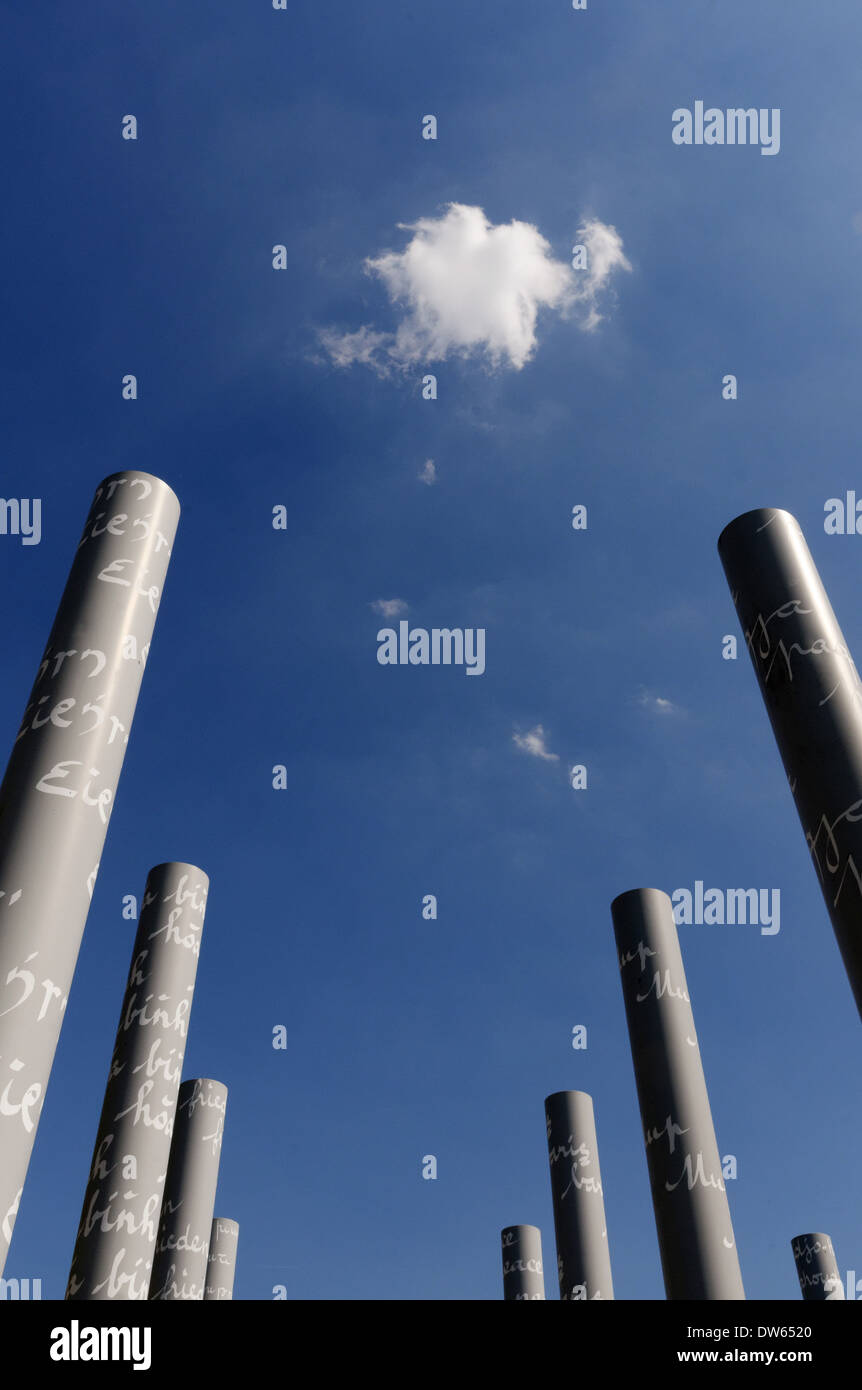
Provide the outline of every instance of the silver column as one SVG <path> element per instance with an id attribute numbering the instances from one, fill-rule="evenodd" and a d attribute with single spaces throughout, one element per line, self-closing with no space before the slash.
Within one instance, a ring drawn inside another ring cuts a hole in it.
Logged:
<path id="1" fill-rule="evenodd" d="M 797 520 L 785 510 L 760 509 L 739 516 L 721 532 L 718 548 L 802 826 L 857 1005 L 862 1015 L 862 684 Z"/>
<path id="2" fill-rule="evenodd" d="M 208 891 L 208 878 L 198 867 L 182 863 L 166 863 L 151 870 L 147 878 L 129 975 L 118 1027 L 66 1295 L 70 1299 L 147 1299 L 169 1156 Z"/>
<path id="3" fill-rule="evenodd" d="M 845 1292 L 832 1242 L 829 1236 L 823 1233 L 807 1233 L 793 1238 L 791 1244 L 803 1299 L 807 1301 L 839 1301 L 845 1299 Z"/>
<path id="4" fill-rule="evenodd" d="M 69 993 L 134 714 L 179 516 L 179 503 L 170 488 L 156 477 L 131 471 L 111 475 L 97 489 L 0 789 L 0 1095 L 0 1273 L 4 1266 Z"/>
<path id="5" fill-rule="evenodd" d="M 545 1107 L 560 1293 L 563 1302 L 614 1298 L 592 1098 L 587 1093 L 566 1090 L 546 1097 Z"/>
<path id="6" fill-rule="evenodd" d="M 503 1301 L 544 1301 L 545 1296 L 540 1229 L 531 1225 L 518 1225 L 505 1228 L 501 1231 L 501 1241 L 503 1276 Z"/>
<path id="7" fill-rule="evenodd" d="M 214 1218 L 212 1225 L 204 1301 L 231 1300 L 233 1295 L 239 1228 L 238 1223 L 225 1218 Z"/>
<path id="8" fill-rule="evenodd" d="M 689 995 L 670 898 L 658 889 L 636 889 L 618 896 L 611 906 L 667 1299 L 740 1300 L 745 1297 Z"/>
<path id="9" fill-rule="evenodd" d="M 215 1080 L 200 1078 L 183 1082 L 180 1089 L 149 1294 L 150 1301 L 203 1300 L 222 1142 L 227 1095 L 227 1087 Z"/>

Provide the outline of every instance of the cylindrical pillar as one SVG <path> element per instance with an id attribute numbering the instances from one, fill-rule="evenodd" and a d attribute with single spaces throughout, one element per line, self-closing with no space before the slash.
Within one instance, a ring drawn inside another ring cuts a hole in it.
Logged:
<path id="1" fill-rule="evenodd" d="M 67 1299 L 147 1299 L 193 995 L 209 881 L 200 868 L 184 863 L 165 863 L 151 870 L 146 881 L 128 981 L 121 1011 L 66 1295 Z"/>
<path id="2" fill-rule="evenodd" d="M 588 1094 L 577 1091 L 556 1092 L 546 1098 L 545 1107 L 560 1293 L 561 1301 L 571 1301 L 614 1298 L 592 1098 Z"/>
<path id="3" fill-rule="evenodd" d="M 845 1292 L 832 1242 L 829 1236 L 823 1233 L 800 1234 L 792 1240 L 792 1248 L 803 1299 L 810 1301 L 839 1301 L 845 1299 Z"/>
<path id="4" fill-rule="evenodd" d="M 232 1300 L 235 1275 L 236 1257 L 239 1229 L 238 1223 L 225 1218 L 214 1218 L 212 1224 L 204 1297 L 204 1301 Z"/>
<path id="5" fill-rule="evenodd" d="M 503 1301 L 532 1301 L 545 1300 L 541 1239 L 540 1229 L 531 1225 L 517 1225 L 504 1228 L 501 1232 L 501 1239 L 503 1274 Z"/>
<path id="6" fill-rule="evenodd" d="M 150 1301 L 203 1300 L 228 1090 L 222 1083 L 204 1077 L 183 1082 L 180 1088 L 149 1293 Z"/>
<path id="7" fill-rule="evenodd" d="M 141 683 L 179 515 L 179 503 L 170 488 L 158 478 L 135 472 L 111 474 L 97 490 L 0 789 L 0 1095 L 0 1269 L 2 1273 L 61 1027 Z"/>
<path id="8" fill-rule="evenodd" d="M 740 1300 L 745 1297 L 707 1091 L 671 902 L 666 893 L 653 889 L 638 889 L 621 894 L 612 903 L 612 912 L 663 1272 L 667 1299 Z"/>
<path id="9" fill-rule="evenodd" d="M 718 548 L 748 648 L 857 1005 L 862 1015 L 862 684 L 797 520 L 785 510 L 760 509 L 739 516 L 721 532 Z"/>

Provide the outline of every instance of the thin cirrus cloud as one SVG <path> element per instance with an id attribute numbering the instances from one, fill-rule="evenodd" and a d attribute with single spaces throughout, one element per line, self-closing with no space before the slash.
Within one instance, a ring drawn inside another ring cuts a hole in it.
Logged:
<path id="1" fill-rule="evenodd" d="M 407 602 L 399 598 L 394 598 L 390 599 L 377 599 L 370 604 L 371 608 L 381 616 L 388 619 L 398 617 L 404 614 L 408 611 L 408 606 Z"/>
<path id="2" fill-rule="evenodd" d="M 403 251 L 388 251 L 364 262 L 366 272 L 379 278 L 401 316 L 395 331 L 381 331 L 367 324 L 347 333 L 328 328 L 319 333 L 321 344 L 336 367 L 364 364 L 382 376 L 418 363 L 441 361 L 449 357 L 478 357 L 494 368 L 506 366 L 520 371 L 531 358 L 538 346 L 537 325 L 542 309 L 575 318 L 583 330 L 592 331 L 603 318 L 598 309 L 599 298 L 616 270 L 632 270 L 616 228 L 588 218 L 577 231 L 578 243 L 586 248 L 587 268 L 576 270 L 552 257 L 550 245 L 535 226 L 517 220 L 494 226 L 480 207 L 451 202 L 441 215 L 398 226 L 412 235 Z"/>
<path id="3" fill-rule="evenodd" d="M 549 751 L 546 745 L 546 736 L 543 727 L 540 723 L 525 734 L 515 731 L 513 735 L 513 741 L 518 748 L 531 756 L 548 761 L 559 761 L 559 756 Z"/>

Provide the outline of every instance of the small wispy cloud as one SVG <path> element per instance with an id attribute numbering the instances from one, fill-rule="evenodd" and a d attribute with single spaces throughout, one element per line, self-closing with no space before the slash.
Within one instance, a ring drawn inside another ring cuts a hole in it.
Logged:
<path id="1" fill-rule="evenodd" d="M 644 708 L 653 713 L 666 716 L 683 714 L 682 708 L 671 701 L 646 690 L 642 690 L 638 697 L 638 703 Z"/>
<path id="2" fill-rule="evenodd" d="M 372 602 L 370 606 L 376 612 L 383 617 L 390 619 L 405 614 L 408 610 L 408 605 L 403 599 L 397 598 L 390 599 L 378 599 Z"/>
<path id="3" fill-rule="evenodd" d="M 543 727 L 540 723 L 524 735 L 517 731 L 513 732 L 513 741 L 519 749 L 537 758 L 550 761 L 559 761 L 559 755 L 550 752 L 546 746 L 546 735 Z"/>
<path id="4" fill-rule="evenodd" d="M 615 227 L 603 223 L 594 218 L 586 221 L 577 231 L 578 242 L 586 247 L 588 259 L 588 270 L 578 284 L 576 300 L 584 315 L 581 326 L 586 332 L 595 329 L 605 316 L 598 312 L 598 301 L 613 273 L 618 270 L 632 271 L 632 266 L 624 254 L 622 240 Z"/>
<path id="5" fill-rule="evenodd" d="M 426 460 L 422 469 L 417 476 L 424 483 L 429 486 L 435 485 L 437 478 L 437 474 L 434 460 L 430 458 Z"/>
<path id="6" fill-rule="evenodd" d="M 451 202 L 441 215 L 398 226 L 412 234 L 406 248 L 365 259 L 364 270 L 383 282 L 391 303 L 402 311 L 395 331 L 381 332 L 368 325 L 344 333 L 328 327 L 319 333 L 321 343 L 335 366 L 366 365 L 384 377 L 393 369 L 405 370 L 419 362 L 441 361 L 451 356 L 478 356 L 494 369 L 504 365 L 519 371 L 532 358 L 538 344 L 537 327 L 540 310 L 577 316 L 581 329 L 590 332 L 603 320 L 597 304 L 615 270 L 632 270 L 617 230 L 591 217 L 578 228 L 576 241 L 586 249 L 587 265 L 577 270 L 552 256 L 551 246 L 535 226 L 513 219 L 509 224 L 492 224 L 481 207 Z"/>
<path id="7" fill-rule="evenodd" d="M 375 367 L 380 351 L 387 342 L 389 334 L 374 331 L 364 326 L 353 332 L 339 334 L 330 329 L 321 330 L 319 335 L 322 346 L 328 353 L 334 365 L 338 367 L 346 367 L 357 364 Z"/>

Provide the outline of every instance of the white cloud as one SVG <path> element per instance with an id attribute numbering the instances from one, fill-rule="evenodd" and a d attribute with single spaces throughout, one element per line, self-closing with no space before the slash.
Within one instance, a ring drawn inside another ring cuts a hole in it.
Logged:
<path id="1" fill-rule="evenodd" d="M 332 359 L 334 365 L 341 367 L 357 363 L 373 366 L 375 362 L 375 355 L 387 341 L 390 335 L 377 332 L 363 326 L 355 332 L 340 335 L 331 330 L 322 330 L 320 334 L 321 343 Z"/>
<path id="2" fill-rule="evenodd" d="M 559 761 L 558 755 L 548 751 L 545 744 L 545 731 L 540 723 L 527 733 L 523 735 L 516 731 L 513 735 L 513 740 L 518 748 L 534 757 L 550 761 Z"/>
<path id="3" fill-rule="evenodd" d="M 342 367 L 361 362 L 385 376 L 389 370 L 456 356 L 480 355 L 494 367 L 506 365 L 520 371 L 537 348 L 537 323 L 541 309 L 577 315 L 582 329 L 591 330 L 601 321 L 596 302 L 615 269 L 631 270 L 616 229 L 590 218 L 577 231 L 578 242 L 587 248 L 588 268 L 576 271 L 551 255 L 551 247 L 535 226 L 517 220 L 493 226 L 481 208 L 452 202 L 441 215 L 398 226 L 413 234 L 405 248 L 365 260 L 365 270 L 382 281 L 392 302 L 402 313 L 395 332 L 380 332 L 366 325 L 347 334 L 324 329 L 319 336 L 334 365 Z"/>
<path id="4" fill-rule="evenodd" d="M 429 486 L 434 485 L 437 480 L 436 466 L 434 460 L 430 458 L 426 460 L 422 470 L 417 476 L 421 481 Z"/>
<path id="5" fill-rule="evenodd" d="M 391 599 L 379 599 L 372 602 L 370 606 L 383 617 L 388 618 L 392 618 L 400 616 L 408 611 L 408 604 L 403 600 L 399 598 Z"/>
<path id="6" fill-rule="evenodd" d="M 614 227 L 604 224 L 597 219 L 588 219 L 577 231 L 578 242 L 587 248 L 588 269 L 579 282 L 578 303 L 587 312 L 581 327 L 590 332 L 604 317 L 597 312 L 597 301 L 614 271 L 620 269 L 631 271 L 631 264 L 624 255 L 622 239 Z"/>
<path id="7" fill-rule="evenodd" d="M 639 696 L 639 702 L 641 706 L 656 714 L 667 715 L 683 713 L 681 708 L 666 698 L 654 695 L 644 689 Z"/>

